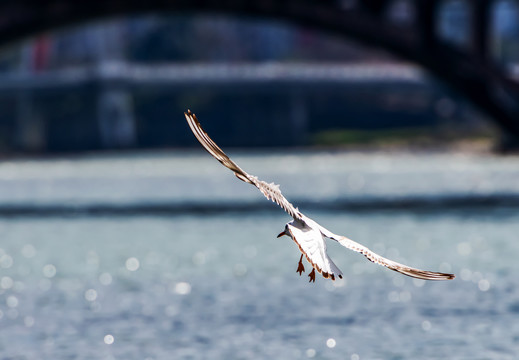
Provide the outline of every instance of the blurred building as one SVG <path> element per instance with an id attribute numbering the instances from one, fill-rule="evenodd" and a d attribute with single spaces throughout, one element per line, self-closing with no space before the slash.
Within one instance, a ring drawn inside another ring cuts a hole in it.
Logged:
<path id="1" fill-rule="evenodd" d="M 0 74 L 5 80 L 0 92 L 0 145 L 3 150 L 58 151 L 75 151 L 99 149 L 184 146 L 191 143 L 191 137 L 183 122 L 182 112 L 189 107 L 216 125 L 206 125 L 223 145 L 283 146 L 308 144 L 312 133 L 341 128 L 360 129 L 405 128 L 442 125 L 454 118 L 463 127 L 478 126 L 480 119 L 453 94 L 424 75 L 411 87 L 400 86 L 406 81 L 404 70 L 400 79 L 377 72 L 363 78 L 356 75 L 333 88 L 319 92 L 319 86 L 311 82 L 276 88 L 276 84 L 261 87 L 262 79 L 258 78 L 258 90 L 236 86 L 227 86 L 222 90 L 215 86 L 206 89 L 188 84 L 164 86 L 167 77 L 155 80 L 142 88 L 130 86 L 122 71 L 135 64 L 142 67 L 129 71 L 134 76 L 144 66 L 154 67 L 167 65 L 198 64 L 306 64 L 309 78 L 318 79 L 325 64 L 367 64 L 375 70 L 382 65 L 394 64 L 395 60 L 383 52 L 360 47 L 344 39 L 279 23 L 226 17 L 190 16 L 148 16 L 118 19 L 83 25 L 50 34 L 43 34 L 20 45 L 6 50 L 0 56 Z M 492 40 L 496 60 L 515 73 L 519 62 L 519 28 L 517 3 L 512 1 L 498 1 L 493 13 L 494 23 Z M 443 10 L 445 14 L 438 26 L 439 34 L 457 44 L 463 44 L 468 37 L 464 29 L 469 18 L 463 1 L 446 1 Z M 391 9 L 391 17 L 405 21 L 408 8 L 403 3 Z M 300 136 L 288 139 L 282 134 L 295 126 Z M 78 81 L 90 75 L 91 81 Z M 381 77 L 374 82 L 373 76 Z"/>

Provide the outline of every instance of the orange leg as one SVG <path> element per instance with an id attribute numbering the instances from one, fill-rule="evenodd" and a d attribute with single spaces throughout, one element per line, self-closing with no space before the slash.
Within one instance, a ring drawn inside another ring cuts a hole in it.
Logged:
<path id="1" fill-rule="evenodd" d="M 309 282 L 315 282 L 315 269 L 312 269 L 311 273 L 309 275 L 310 278 Z"/>
<path id="2" fill-rule="evenodd" d="M 296 271 L 297 272 L 301 275 L 300 276 L 303 274 L 301 273 L 306 271 L 305 270 L 304 266 L 302 262 L 303 255 L 302 253 L 299 261 L 298 266 L 298 267 Z"/>

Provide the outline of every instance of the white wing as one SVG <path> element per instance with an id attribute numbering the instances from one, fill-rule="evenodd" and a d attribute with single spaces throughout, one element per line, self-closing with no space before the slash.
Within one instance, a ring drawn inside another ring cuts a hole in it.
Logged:
<path id="1" fill-rule="evenodd" d="M 427 280 L 450 280 L 455 278 L 455 275 L 446 273 L 434 272 L 417 269 L 385 258 L 377 254 L 366 247 L 344 236 L 336 235 L 322 226 L 318 225 L 321 233 L 326 237 L 338 242 L 343 246 L 351 250 L 361 253 L 369 260 L 375 263 L 386 267 L 390 269 L 411 277 Z"/>
<path id="2" fill-rule="evenodd" d="M 294 221 L 287 224 L 287 226 L 292 238 L 298 245 L 301 251 L 316 270 L 325 278 L 330 278 L 335 281 L 335 275 L 342 279 L 342 273 L 327 254 L 325 240 L 318 227 L 312 227 L 300 221 Z"/>
<path id="3" fill-rule="evenodd" d="M 260 180 L 257 177 L 250 175 L 242 169 L 227 156 L 208 135 L 202 128 L 196 116 L 189 109 L 185 115 L 186 119 L 192 131 L 197 139 L 206 150 L 223 165 L 233 171 L 238 179 L 251 184 L 257 187 L 267 199 L 271 200 L 277 204 L 291 216 L 296 220 L 302 220 L 302 215 L 298 209 L 293 206 L 282 194 L 278 185 L 271 183 L 270 184 Z"/>
<path id="4" fill-rule="evenodd" d="M 267 199 L 271 200 L 277 204 L 296 220 L 288 226 L 293 238 L 314 268 L 326 278 L 330 276 L 333 280 L 336 275 L 342 278 L 342 273 L 328 256 L 326 252 L 326 246 L 323 236 L 337 241 L 345 247 L 363 254 L 368 260 L 409 276 L 427 280 L 444 280 L 453 279 L 455 275 L 442 273 L 426 271 L 409 267 L 385 258 L 373 252 L 366 247 L 343 236 L 336 235 L 300 213 L 282 194 L 278 185 L 262 181 L 246 172 L 230 159 L 214 142 L 202 128 L 195 115 L 189 109 L 185 115 L 186 119 L 192 131 L 197 139 L 205 149 L 223 165 L 233 171 L 237 178 L 258 188 Z"/>

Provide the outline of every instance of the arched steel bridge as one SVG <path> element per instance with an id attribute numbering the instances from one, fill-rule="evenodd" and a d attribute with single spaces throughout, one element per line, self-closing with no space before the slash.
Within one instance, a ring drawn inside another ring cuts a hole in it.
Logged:
<path id="1" fill-rule="evenodd" d="M 492 59 L 489 41 L 492 8 L 496 1 L 484 0 L 465 1 L 470 13 L 469 35 L 467 43 L 457 45 L 443 39 L 438 32 L 440 8 L 446 2 L 437 0 L 200 0 L 72 0 L 3 0 L 0 4 L 0 46 L 41 32 L 91 20 L 119 15 L 130 15 L 154 12 L 186 12 L 225 13 L 266 18 L 279 19 L 299 25 L 333 32 L 346 37 L 351 37 L 367 44 L 383 48 L 403 58 L 420 64 L 451 86 L 488 114 L 506 131 L 519 137 L 519 80 L 511 76 Z M 391 16 L 393 7 L 403 4 L 408 9 L 406 18 L 395 19 Z"/>

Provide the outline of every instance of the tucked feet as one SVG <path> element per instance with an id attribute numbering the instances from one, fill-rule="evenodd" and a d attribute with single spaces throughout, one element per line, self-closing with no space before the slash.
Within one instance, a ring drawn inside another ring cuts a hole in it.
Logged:
<path id="1" fill-rule="evenodd" d="M 310 279 L 309 282 L 315 282 L 315 269 L 312 269 L 311 273 L 308 275 Z"/>
<path id="2" fill-rule="evenodd" d="M 303 254 L 302 254 L 299 261 L 297 271 L 295 272 L 298 272 L 301 277 L 303 271 L 304 273 L 305 271 L 305 270 L 304 266 L 302 262 Z"/>

